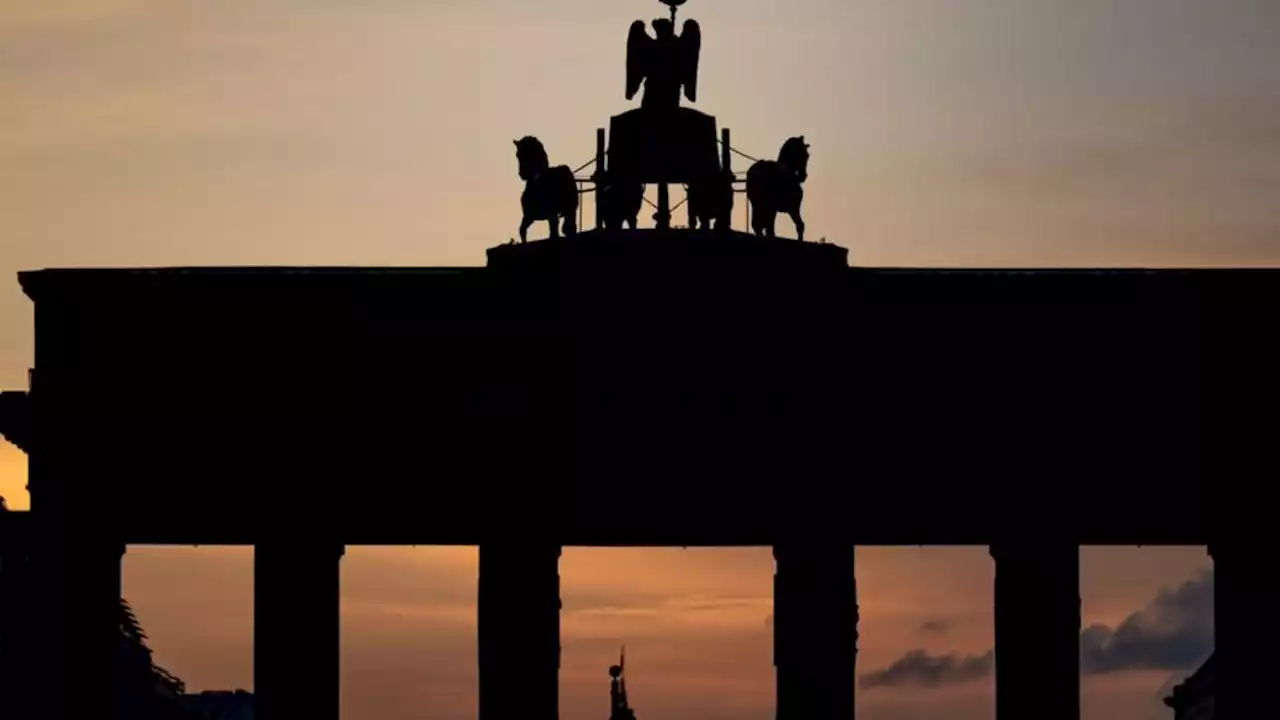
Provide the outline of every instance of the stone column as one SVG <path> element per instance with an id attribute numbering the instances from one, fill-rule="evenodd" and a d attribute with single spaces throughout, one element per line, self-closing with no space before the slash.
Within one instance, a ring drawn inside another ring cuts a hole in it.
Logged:
<path id="1" fill-rule="evenodd" d="M 340 561 L 345 549 L 341 544 L 297 540 L 264 542 L 254 545 L 254 671 L 255 717 L 261 720 L 289 720 L 293 718 L 312 720 L 338 720 L 340 707 L 340 620 L 339 615 Z"/>
<path id="2" fill-rule="evenodd" d="M 25 706 L 31 687 L 27 674 L 30 668 L 30 659 L 36 656 L 40 649 L 33 644 L 35 636 L 30 630 L 34 606 L 30 601 L 32 586 L 28 556 L 28 539 L 25 534 L 27 513 L 0 510 L 0 717 L 28 717 Z"/>
<path id="3" fill-rule="evenodd" d="M 1049 544 L 1030 541 L 995 545 L 989 550 L 995 561 L 995 647 L 997 720 L 1079 720 L 1079 636 L 1080 632 L 1079 549 L 1074 543 Z"/>
<path id="4" fill-rule="evenodd" d="M 1268 615 L 1273 609 L 1269 567 L 1273 561 L 1266 547 L 1259 543 L 1210 543 L 1208 550 L 1214 562 L 1214 703 L 1216 716 L 1228 720 L 1256 717 L 1273 703 L 1272 671 L 1265 654 L 1275 648 L 1280 636 Z"/>
<path id="5" fill-rule="evenodd" d="M 857 614 L 853 546 L 806 544 L 776 545 L 773 550 L 776 566 L 774 581 L 774 662 L 776 669 L 776 720 L 852 720 L 854 712 L 854 680 L 857 632 Z"/>
<path id="6" fill-rule="evenodd" d="M 125 544 L 94 538 L 92 528 L 85 528 L 75 541 L 71 529 L 59 534 L 47 527 L 39 536 L 40 542 L 32 548 L 31 567 L 35 582 L 29 616 L 21 621 L 30 624 L 31 655 L 17 660 L 30 665 L 23 707 L 15 717 L 80 718 L 119 718 L 120 696 L 121 563 Z"/>
<path id="7" fill-rule="evenodd" d="M 509 544 L 482 544 L 479 549 L 478 612 L 479 720 L 558 720 L 558 677 L 560 662 L 560 584 L 558 568 L 561 546 L 513 543 Z"/>

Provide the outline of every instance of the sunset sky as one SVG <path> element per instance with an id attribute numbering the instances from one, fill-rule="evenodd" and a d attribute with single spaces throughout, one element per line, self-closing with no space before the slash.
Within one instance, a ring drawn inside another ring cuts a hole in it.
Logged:
<path id="1" fill-rule="evenodd" d="M 0 280 L 0 387 L 23 388 L 32 362 L 31 309 L 12 273 L 50 266 L 199 265 L 479 265 L 485 249 L 516 234 L 520 189 L 511 139 L 530 134 L 542 137 L 554 162 L 578 165 L 592 156 L 595 129 L 631 105 L 623 97 L 625 38 L 629 22 L 665 13 L 654 0 L 4 0 L 0 2 Z M 1275 265 L 1280 257 L 1280 2 L 1256 0 L 690 0 L 681 13 L 703 23 L 699 109 L 717 116 L 747 154 L 772 157 L 786 136 L 804 134 L 813 147 L 804 211 L 809 234 L 847 246 L 853 264 L 934 266 Z M 564 555 L 565 720 L 602 720 L 607 712 L 606 666 L 626 640 L 640 720 L 763 720 L 773 713 L 768 626 L 771 562 L 768 550 L 568 550 Z M 474 718 L 475 549 L 352 549 L 344 561 L 345 720 Z M 992 686 L 983 656 L 991 646 L 991 562 L 982 548 L 859 548 L 862 617 L 860 717 L 956 720 L 990 717 Z M 1091 632 L 1083 694 L 1085 720 L 1152 718 L 1158 689 L 1206 638 L 1210 578 L 1203 548 L 1083 550 L 1082 581 L 1086 624 L 1117 625 L 1136 612 L 1118 643 Z M 165 664 L 197 688 L 251 685 L 251 551 L 230 549 L 133 548 L 126 561 L 126 589 Z M 0 447 L 0 493 L 25 508 L 23 457 L 5 444 Z M 978 678 L 926 688 L 910 682 L 923 665 L 934 679 Z M 952 659 L 922 662 L 915 650 Z"/>

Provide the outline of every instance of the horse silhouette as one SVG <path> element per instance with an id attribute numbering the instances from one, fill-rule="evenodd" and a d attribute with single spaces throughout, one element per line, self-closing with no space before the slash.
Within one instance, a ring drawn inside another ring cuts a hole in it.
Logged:
<path id="1" fill-rule="evenodd" d="M 527 136 L 514 141 L 518 163 L 519 177 L 525 181 L 525 188 L 521 196 L 522 216 L 519 232 L 521 243 L 527 242 L 527 231 L 535 221 L 549 221 L 549 237 L 554 240 L 560 236 L 559 218 L 563 217 L 563 232 L 567 237 L 576 234 L 576 214 L 579 202 L 576 182 L 571 169 L 566 165 L 551 166 L 544 146 L 536 137 Z"/>
<path id="2" fill-rule="evenodd" d="M 687 187 L 688 224 L 691 229 L 699 229 L 699 224 L 704 229 L 727 230 L 730 226 L 730 220 L 734 203 L 734 176 L 731 170 L 721 170 L 713 175 L 690 182 Z"/>
<path id="3" fill-rule="evenodd" d="M 601 170 L 593 176 L 596 186 L 596 202 L 600 204 L 602 225 L 606 229 L 622 229 L 624 224 L 635 230 L 643 201 L 645 186 L 641 183 L 619 177 L 616 174 Z"/>
<path id="4" fill-rule="evenodd" d="M 803 241 L 805 227 L 800 213 L 803 197 L 802 185 L 807 178 L 808 148 L 803 136 L 786 139 L 779 152 L 777 160 L 759 160 L 748 169 L 746 180 L 746 193 L 751 206 L 753 231 L 760 236 L 775 236 L 774 227 L 778 211 L 789 215 L 795 227 L 798 240 Z"/>

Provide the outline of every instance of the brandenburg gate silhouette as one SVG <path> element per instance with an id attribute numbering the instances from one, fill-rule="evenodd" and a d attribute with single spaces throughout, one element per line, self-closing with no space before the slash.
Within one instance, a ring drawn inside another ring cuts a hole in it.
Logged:
<path id="1" fill-rule="evenodd" d="M 31 512 L 5 514 L 5 574 L 26 566 L 33 599 L 4 637 L 6 701 L 36 717 L 111 717 L 121 557 L 126 544 L 251 545 L 255 548 L 255 690 L 261 719 L 338 717 L 339 564 L 346 544 L 478 544 L 480 719 L 558 716 L 559 557 L 562 545 L 772 546 L 776 560 L 774 637 L 779 720 L 848 720 L 853 714 L 856 639 L 854 544 L 989 544 L 994 561 L 997 716 L 1078 719 L 1079 544 L 1208 544 L 1216 566 L 1219 708 L 1239 718 L 1267 689 L 1251 659 L 1276 637 L 1262 622 L 1266 537 L 1246 478 L 1263 440 L 1250 431 L 1275 353 L 1256 331 L 1277 306 L 1274 274 L 1248 271 L 944 271 L 849 268 L 843 248 L 784 240 L 652 234 L 496 247 L 486 268 L 45 270 L 20 274 L 35 307 L 36 355 L 29 391 L 4 395 L 3 431 L 29 453 Z"/>
<path id="2" fill-rule="evenodd" d="M 1273 270 L 953 270 L 850 267 L 846 248 L 772 237 L 773 216 L 791 213 L 798 233 L 809 142 L 790 137 L 776 160 L 757 161 L 744 179 L 758 237 L 725 225 L 739 179 L 712 117 L 678 104 L 693 99 L 701 32 L 693 21 L 674 36 L 674 10 L 651 39 L 640 21 L 628 39 L 627 97 L 647 82 L 642 106 L 614 117 L 609 148 L 597 132 L 596 171 L 589 182 L 550 162 L 536 137 L 515 141 L 524 189 L 521 237 L 536 220 L 565 221 L 566 237 L 490 248 L 486 267 L 58 269 L 20 273 L 21 286 L 34 303 L 35 360 L 28 390 L 3 396 L 0 430 L 29 454 L 31 512 L 0 514 L 4 583 L 28 588 L 19 612 L 4 612 L 4 717 L 105 719 L 114 715 L 121 557 L 127 544 L 253 545 L 255 553 L 254 687 L 259 720 L 334 720 L 339 710 L 339 566 L 346 544 L 479 545 L 479 720 L 555 720 L 558 714 L 559 558 L 562 546 L 772 546 L 776 562 L 774 639 L 778 720 L 851 720 L 857 638 L 854 545 L 989 545 L 995 566 L 995 647 L 997 720 L 1079 720 L 1080 544 L 1206 544 L 1216 566 L 1217 712 L 1236 720 L 1270 705 L 1268 651 L 1278 647 L 1264 568 L 1272 558 L 1266 482 L 1274 478 L 1277 277 Z M 700 230 L 673 228 L 668 183 L 702 192 Z M 658 185 L 656 230 L 624 229 L 618 218 L 636 214 L 645 184 Z M 576 233 L 577 183 L 597 195 L 597 229 Z"/>

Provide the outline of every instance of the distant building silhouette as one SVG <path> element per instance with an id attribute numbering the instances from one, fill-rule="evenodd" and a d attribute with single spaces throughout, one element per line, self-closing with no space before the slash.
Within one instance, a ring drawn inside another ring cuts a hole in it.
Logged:
<path id="1" fill-rule="evenodd" d="M 1174 687 L 1170 696 L 1163 699 L 1163 703 L 1174 710 L 1174 720 L 1214 720 L 1214 655 L 1210 656 L 1189 678 Z"/>
<path id="2" fill-rule="evenodd" d="M 254 695 L 246 690 L 236 690 L 234 691 L 206 691 L 182 696 L 182 701 L 188 710 L 201 720 L 254 720 Z"/>
<path id="3" fill-rule="evenodd" d="M 611 679 L 611 705 L 610 720 L 635 720 L 635 714 L 628 701 L 627 696 L 625 674 L 625 645 L 621 651 L 619 664 L 610 667 L 609 672 Z"/>

